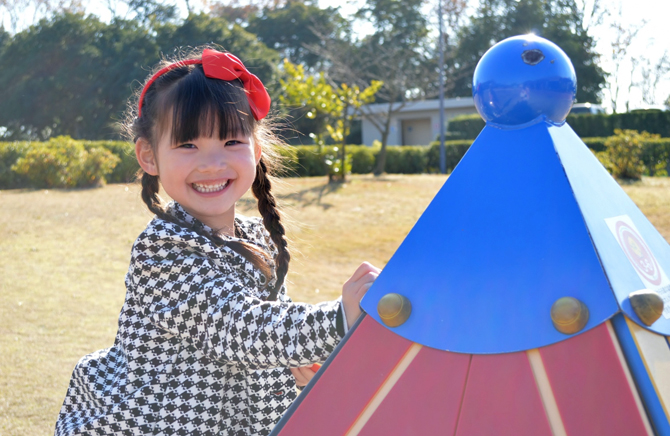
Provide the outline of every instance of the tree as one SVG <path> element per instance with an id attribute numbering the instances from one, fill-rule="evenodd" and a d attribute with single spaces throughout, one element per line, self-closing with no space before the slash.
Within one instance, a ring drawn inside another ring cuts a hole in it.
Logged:
<path id="1" fill-rule="evenodd" d="M 224 3 L 213 3 L 210 7 L 210 15 L 216 17 L 223 18 L 230 22 L 244 26 L 248 25 L 250 18 L 259 12 L 260 8 L 257 4 L 249 3 L 242 4 L 239 0 L 234 0 Z"/>
<path id="2" fill-rule="evenodd" d="M 607 91 L 611 106 L 614 112 L 618 112 L 620 107 L 620 102 L 622 98 L 626 98 L 625 102 L 626 112 L 629 108 L 630 102 L 630 91 L 636 85 L 634 77 L 638 66 L 642 65 L 643 55 L 632 56 L 631 49 L 637 39 L 639 32 L 643 29 L 647 22 L 646 20 L 635 24 L 629 24 L 625 18 L 620 4 L 618 9 L 610 15 L 610 19 L 608 25 L 611 36 L 609 45 L 611 49 L 609 53 L 610 78 L 605 87 Z M 628 95 L 622 95 L 622 90 L 628 90 Z"/>
<path id="3" fill-rule="evenodd" d="M 2 56 L 2 53 L 4 49 L 9 43 L 11 40 L 11 35 L 3 28 L 5 27 L 0 26 L 0 56 Z"/>
<path id="4" fill-rule="evenodd" d="M 304 64 L 309 67 L 315 67 L 322 59 L 312 47 L 325 44 L 327 40 L 340 38 L 340 32 L 348 25 L 336 9 L 331 7 L 323 9 L 312 3 L 299 0 L 293 0 L 278 8 L 264 8 L 260 13 L 250 16 L 247 30 L 257 35 L 259 39 L 269 47 L 275 49 L 292 62 Z"/>
<path id="5" fill-rule="evenodd" d="M 376 94 L 376 101 L 385 105 L 385 109 L 379 112 L 374 112 L 367 106 L 361 108 L 364 117 L 370 121 L 381 134 L 381 146 L 374 172 L 376 176 L 384 172 L 386 157 L 386 151 L 392 116 L 403 108 L 408 102 L 426 97 L 436 78 L 433 50 L 429 43 L 426 17 L 420 12 L 424 0 L 370 0 L 358 11 L 357 18 L 371 23 L 375 29 L 373 33 L 359 40 L 354 39 L 349 35 L 349 39 L 335 40 L 322 39 L 327 42 L 324 46 L 310 47 L 328 61 L 330 77 L 337 82 L 356 84 L 362 87 L 378 79 L 384 83 Z"/>
<path id="6" fill-rule="evenodd" d="M 163 53 L 168 54 L 207 44 L 215 44 L 239 57 L 253 74 L 257 75 L 270 90 L 272 97 L 277 97 L 278 84 L 277 80 L 277 66 L 279 62 L 279 56 L 275 51 L 268 48 L 253 35 L 236 24 L 232 24 L 222 18 L 202 14 L 192 14 L 180 24 L 166 23 L 157 27 L 156 41 Z"/>
<path id="7" fill-rule="evenodd" d="M 116 19 L 109 24 L 102 23 L 97 17 L 66 13 L 40 22 L 10 39 L 4 49 L 0 46 L 0 123 L 4 128 L 0 134 L 9 139 L 29 138 L 45 139 L 51 136 L 66 135 L 79 139 L 119 138 L 120 134 L 118 126 L 129 98 L 144 80 L 150 67 L 159 61 L 160 53 L 172 53 L 176 47 L 187 48 L 215 42 L 244 59 L 246 65 L 267 84 L 277 90 L 276 73 L 278 58 L 277 53 L 262 44 L 252 35 L 220 18 L 213 18 L 204 14 L 192 15 L 181 24 L 154 22 L 155 27 L 150 30 L 139 22 Z"/>
<path id="8" fill-rule="evenodd" d="M 119 136 L 115 125 L 123 112 L 131 92 L 130 83 L 143 80 L 146 73 L 141 68 L 158 57 L 157 48 L 145 29 L 139 27 L 137 23 L 117 20 L 108 25 L 101 22 L 96 17 L 65 13 L 41 21 L 37 24 L 14 36 L 0 55 L 0 120 L 0 126 L 6 127 L 5 137 L 11 139 L 23 138 L 45 139 L 51 136 L 69 135 L 74 138 L 99 139 Z"/>
<path id="9" fill-rule="evenodd" d="M 10 25 L 10 29 L 13 33 L 17 31 L 18 22 L 20 17 L 22 21 L 29 18 L 29 12 L 32 11 L 32 22 L 27 24 L 35 23 L 42 18 L 48 18 L 54 14 L 67 12 L 72 13 L 83 13 L 84 9 L 81 0 L 0 0 L 0 13 L 4 10 L 9 19 Z"/>
<path id="10" fill-rule="evenodd" d="M 352 122 L 359 113 L 362 106 L 373 101 L 375 95 L 383 84 L 378 81 L 374 81 L 368 86 L 362 90 L 356 85 L 350 86 L 344 83 L 334 86 L 328 82 L 323 72 L 316 75 L 307 75 L 303 65 L 296 65 L 285 59 L 283 65 L 285 78 L 281 80 L 282 92 L 280 99 L 284 105 L 302 107 L 306 109 L 308 117 L 312 119 L 321 116 L 325 122 L 325 130 L 319 130 L 313 133 L 315 141 L 320 147 L 323 143 L 323 139 L 326 131 L 335 142 L 340 144 L 340 165 L 331 176 L 331 180 L 346 181 L 346 138 L 349 134 Z"/>
<path id="11" fill-rule="evenodd" d="M 135 20 L 139 21 L 144 27 L 153 27 L 154 25 L 169 22 L 175 20 L 178 14 L 178 10 L 175 4 L 168 4 L 163 1 L 157 0 L 123 0 L 129 9 L 135 16 Z"/>
<path id="12" fill-rule="evenodd" d="M 654 106 L 659 103 L 657 92 L 658 85 L 664 80 L 665 80 L 670 72 L 670 57 L 667 50 L 663 54 L 655 63 L 646 58 L 643 58 L 644 63 L 642 66 L 641 74 L 642 78 L 639 84 L 642 94 L 642 99 L 645 104 Z"/>
<path id="13" fill-rule="evenodd" d="M 585 10 L 574 0 L 482 0 L 477 11 L 459 34 L 459 41 L 451 68 L 461 71 L 450 90 L 450 96 L 466 96 L 471 95 L 472 76 L 477 63 L 483 54 L 495 43 L 508 37 L 531 32 L 550 40 L 562 48 L 571 60 L 575 68 L 578 81 L 577 101 L 598 102 L 605 82 L 605 72 L 600 68 L 594 40 L 584 26 Z"/>

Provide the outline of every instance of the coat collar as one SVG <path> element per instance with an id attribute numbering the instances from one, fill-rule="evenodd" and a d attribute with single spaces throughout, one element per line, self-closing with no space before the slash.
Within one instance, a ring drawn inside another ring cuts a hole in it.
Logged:
<path id="1" fill-rule="evenodd" d="M 198 231 L 202 230 L 206 233 L 219 236 L 226 240 L 234 240 L 251 243 L 258 245 L 258 241 L 250 240 L 248 235 L 241 224 L 243 222 L 237 217 L 235 217 L 234 228 L 235 226 L 235 236 L 219 234 L 212 228 L 191 215 L 186 210 L 182 205 L 172 200 L 166 207 L 166 212 L 178 220 L 187 224 Z"/>
<path id="2" fill-rule="evenodd" d="M 270 248 L 260 239 L 250 236 L 254 233 L 253 226 L 248 219 L 244 220 L 236 216 L 235 219 L 235 236 L 221 234 L 220 237 L 226 241 L 238 241 L 252 244 L 269 254 L 271 259 L 276 252 Z M 166 213 L 193 228 L 198 233 L 203 233 L 216 234 L 216 231 L 188 213 L 181 204 L 171 201 L 165 208 Z M 260 283 L 265 283 L 266 278 L 241 255 L 241 254 L 227 246 L 217 246 L 212 243 L 213 251 L 219 253 L 217 257 L 221 256 L 221 259 L 231 256 L 239 259 L 243 262 L 235 267 L 242 271 L 251 278 Z M 272 264 L 272 272 L 269 285 L 262 291 L 262 297 L 267 298 L 271 289 L 276 281 L 276 273 Z"/>

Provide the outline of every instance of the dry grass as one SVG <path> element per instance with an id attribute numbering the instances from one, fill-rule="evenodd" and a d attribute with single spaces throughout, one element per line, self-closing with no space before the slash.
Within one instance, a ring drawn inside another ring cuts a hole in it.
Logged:
<path id="1" fill-rule="evenodd" d="M 0 435 L 50 435 L 74 365 L 83 354 L 112 345 L 116 323 L 125 292 L 123 281 L 128 264 L 131 244 L 150 218 L 141 202 L 137 186 L 111 185 L 101 189 L 68 191 L 0 191 L 0 384 Z M 443 176 L 420 176 L 355 177 L 346 185 L 328 186 L 323 178 L 289 179 L 277 190 L 292 219 L 289 229 L 294 254 L 290 277 L 290 294 L 297 300 L 312 302 L 335 298 L 341 285 L 362 260 L 384 265 L 445 180 Z M 623 186 L 666 239 L 670 239 L 670 179 L 646 179 L 642 182 Z M 253 214 L 254 201 L 245 197 L 238 208 L 243 213 Z"/>

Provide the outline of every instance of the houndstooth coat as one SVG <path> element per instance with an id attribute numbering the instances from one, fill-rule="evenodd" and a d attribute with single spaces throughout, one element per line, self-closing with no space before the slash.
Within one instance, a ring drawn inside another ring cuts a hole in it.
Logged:
<path id="1" fill-rule="evenodd" d="M 97 435 L 267 435 L 297 395 L 294 379 L 288 368 L 325 361 L 344 334 L 340 301 L 333 301 L 315 305 L 292 303 L 283 286 L 276 301 L 266 301 L 274 276 L 266 288 L 263 275 L 239 254 L 225 246 L 219 247 L 191 229 L 155 217 L 134 243 L 129 270 L 126 277 L 127 295 L 119 317 L 117 337 L 113 346 L 85 356 L 76 365 L 56 426 L 56 435 L 84 434 Z M 259 219 L 239 217 L 235 221 L 242 238 L 275 256 L 276 249 Z M 169 213 L 192 226 L 205 226 L 192 217 L 176 202 L 167 207 Z"/>

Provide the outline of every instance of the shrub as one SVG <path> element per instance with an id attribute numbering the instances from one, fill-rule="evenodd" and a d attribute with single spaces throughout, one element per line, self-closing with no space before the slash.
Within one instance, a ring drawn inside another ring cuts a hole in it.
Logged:
<path id="1" fill-rule="evenodd" d="M 297 176 L 323 176 L 328 174 L 328 167 L 325 162 L 324 152 L 319 152 L 316 146 L 296 146 L 296 155 L 297 159 L 296 172 Z"/>
<path id="2" fill-rule="evenodd" d="M 486 124 L 479 114 L 471 114 L 469 115 L 464 115 L 458 116 L 450 120 L 447 125 L 446 138 L 448 140 L 475 139 L 479 134 Z M 439 136 L 437 139 L 439 142 Z"/>
<path id="3" fill-rule="evenodd" d="M 351 156 L 348 152 L 342 160 L 342 152 L 339 147 L 335 146 L 330 147 L 324 147 L 322 155 L 327 169 L 327 173 L 329 177 L 329 180 L 342 180 L 343 175 L 351 173 Z"/>
<path id="4" fill-rule="evenodd" d="M 298 164 L 297 151 L 297 146 L 292 146 L 287 145 L 285 146 L 281 146 L 277 148 L 277 151 L 280 156 L 280 164 L 278 169 L 278 176 L 283 177 L 294 177 L 298 175 L 297 168 Z"/>
<path id="5" fill-rule="evenodd" d="M 586 138 L 581 138 L 583 142 L 587 145 L 588 148 L 595 152 L 601 152 L 606 150 L 605 142 L 608 137 L 584 137 Z"/>
<path id="6" fill-rule="evenodd" d="M 112 171 L 104 179 L 109 183 L 130 183 L 135 181 L 137 172 L 140 168 L 135 155 L 134 144 L 123 141 L 84 141 L 84 146 L 87 150 L 94 148 L 101 147 L 109 151 L 120 159 Z"/>
<path id="7" fill-rule="evenodd" d="M 12 169 L 18 174 L 25 175 L 30 181 L 32 186 L 38 188 L 65 188 L 94 186 L 104 182 L 104 176 L 112 171 L 120 159 L 108 150 L 102 147 L 91 147 L 88 151 L 80 141 L 73 140 L 68 136 L 49 139 L 47 143 L 34 143 L 24 156 L 18 159 Z"/>
<path id="8" fill-rule="evenodd" d="M 634 110 L 626 113 L 600 114 L 578 114 L 568 115 L 566 121 L 580 137 L 608 137 L 614 134 L 616 129 L 633 129 L 658 134 L 664 137 L 670 137 L 670 111 L 662 111 L 661 110 Z M 463 139 L 475 139 L 486 123 L 478 114 L 458 116 L 448 122 L 446 135 L 448 140 Z"/>
<path id="9" fill-rule="evenodd" d="M 351 160 L 351 172 L 355 174 L 365 174 L 370 173 L 373 171 L 375 163 L 375 157 L 378 150 L 372 147 L 362 146 L 348 146 L 346 150 L 350 150 Z"/>
<path id="10" fill-rule="evenodd" d="M 670 138 L 661 138 L 653 137 L 645 141 L 645 142 L 641 156 L 641 160 L 646 168 L 646 172 L 651 176 L 667 176 L 670 172 Z"/>
<path id="11" fill-rule="evenodd" d="M 453 170 L 463 157 L 473 142 L 472 140 L 456 140 L 452 141 L 445 141 L 446 169 L 448 173 Z M 427 156 L 427 167 L 426 172 L 435 173 L 441 172 L 440 167 L 440 142 L 434 142 L 430 144 Z"/>
<path id="12" fill-rule="evenodd" d="M 603 164 L 608 168 L 615 177 L 627 179 L 640 179 L 645 170 L 645 166 L 642 157 L 644 149 L 644 141 L 651 139 L 658 139 L 660 135 L 652 135 L 646 132 L 639 133 L 634 130 L 625 130 L 615 129 L 615 135 L 608 138 L 605 142 L 605 158 Z"/>
<path id="13" fill-rule="evenodd" d="M 418 174 L 426 171 L 427 155 L 428 147 L 422 146 L 387 146 L 386 151 L 386 159 L 385 172 L 393 174 Z"/>
<path id="14" fill-rule="evenodd" d="M 12 167 L 16 164 L 17 160 L 25 155 L 31 146 L 31 142 L 8 142 L 4 143 L 0 143 L 0 189 L 10 189 L 23 187 L 28 185 L 30 180 L 26 175 L 20 174 L 12 170 Z"/>

